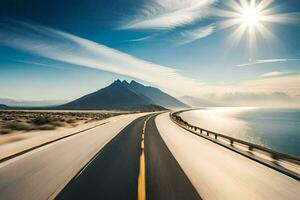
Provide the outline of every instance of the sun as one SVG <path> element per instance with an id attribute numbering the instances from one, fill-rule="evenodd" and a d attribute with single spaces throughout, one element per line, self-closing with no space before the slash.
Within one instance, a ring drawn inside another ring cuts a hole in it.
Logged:
<path id="1" fill-rule="evenodd" d="M 217 24 L 218 29 L 231 29 L 232 31 L 228 37 L 229 41 L 229 47 L 236 46 L 240 43 L 241 40 L 245 41 L 249 49 L 249 57 L 252 57 L 256 50 L 258 46 L 258 41 L 265 41 L 269 43 L 278 41 L 278 38 L 275 36 L 270 28 L 273 27 L 273 24 L 300 24 L 300 19 L 298 14 L 292 13 L 278 13 L 275 11 L 279 10 L 279 5 L 274 5 L 275 0 L 228 0 L 223 3 L 224 8 L 220 9 L 215 9 L 215 14 L 220 20 Z"/>
<path id="2" fill-rule="evenodd" d="M 240 18 L 242 22 L 243 23 L 247 26 L 255 26 L 259 24 L 262 17 L 262 13 L 255 7 L 250 7 L 245 9 L 244 9 L 242 13 L 241 14 Z"/>
<path id="3" fill-rule="evenodd" d="M 280 14 L 275 13 L 273 2 L 272 0 L 232 0 L 225 2 L 226 9 L 222 9 L 217 12 L 219 17 L 222 17 L 218 26 L 222 29 L 232 28 L 233 32 L 229 36 L 231 46 L 232 45 L 237 45 L 242 39 L 247 41 L 249 48 L 249 53 L 253 52 L 256 47 L 257 39 L 258 37 L 262 37 L 266 40 L 270 41 L 277 40 L 273 33 L 269 29 L 269 25 L 272 23 L 283 23 L 287 22 L 289 17 L 288 13 Z"/>

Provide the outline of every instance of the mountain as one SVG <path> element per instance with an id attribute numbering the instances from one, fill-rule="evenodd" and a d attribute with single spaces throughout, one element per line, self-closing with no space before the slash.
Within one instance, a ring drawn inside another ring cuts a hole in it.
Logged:
<path id="1" fill-rule="evenodd" d="M 147 97 L 130 89 L 127 82 L 121 82 L 119 79 L 110 85 L 104 88 L 75 100 L 63 105 L 56 107 L 59 109 L 67 109 L 90 110 L 132 110 L 147 111 L 166 110 L 161 105 L 155 105 L 154 101 Z"/>
<path id="2" fill-rule="evenodd" d="M 154 87 L 145 86 L 135 81 L 130 82 L 117 80 L 110 85 L 95 92 L 88 94 L 70 102 L 62 104 L 58 102 L 52 101 L 18 101 L 10 99 L 0 99 L 0 104 L 4 104 L 8 106 L 13 109 L 36 109 L 34 110 L 43 109 L 48 109 L 55 110 L 53 109 L 78 110 L 120 110 L 143 111 L 151 111 L 166 110 L 165 106 L 166 107 L 171 108 L 184 108 L 188 106 L 175 98 L 164 92 Z"/>
<path id="3" fill-rule="evenodd" d="M 34 107 L 49 106 L 60 105 L 67 102 L 64 100 L 56 100 L 34 101 L 22 100 L 18 100 L 6 98 L 0 98 L 0 104 L 3 104 L 12 107 Z"/>
<path id="4" fill-rule="evenodd" d="M 3 104 L 0 104 L 0 110 L 7 109 L 9 109 L 9 107 Z"/>
<path id="5" fill-rule="evenodd" d="M 130 81 L 132 82 L 128 83 L 125 81 L 124 81 L 121 83 L 137 93 L 145 96 L 152 100 L 156 105 L 160 105 L 164 107 L 171 108 L 185 108 L 189 107 L 189 106 L 180 101 L 174 97 L 173 97 L 157 88 L 149 86 L 145 86 L 135 81 Z"/>

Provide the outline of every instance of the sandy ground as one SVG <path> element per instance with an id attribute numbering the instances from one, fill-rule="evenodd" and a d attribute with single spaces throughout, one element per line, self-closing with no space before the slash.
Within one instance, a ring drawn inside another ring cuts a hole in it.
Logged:
<path id="1" fill-rule="evenodd" d="M 202 198 L 213 200 L 239 199 L 250 200 L 254 199 L 258 200 L 269 199 L 275 200 L 288 199 L 292 200 L 299 199 L 300 191 L 300 182 L 292 178 L 274 170 L 218 145 L 198 136 L 194 135 L 174 124 L 166 113 L 158 116 L 156 120 L 157 127 L 163 139 L 172 153 L 191 181 Z"/>
<path id="2" fill-rule="evenodd" d="M 0 159 L 4 158 L 32 147 L 39 145 L 43 143 L 63 137 L 92 127 L 120 119 L 124 118 L 126 115 L 120 115 L 122 116 L 113 117 L 97 121 L 93 121 L 88 123 L 80 122 L 77 123 L 77 126 L 74 127 L 70 126 L 60 127 L 55 130 L 40 130 L 27 132 L 23 131 L 21 132 L 19 131 L 4 135 L 0 135 Z"/>

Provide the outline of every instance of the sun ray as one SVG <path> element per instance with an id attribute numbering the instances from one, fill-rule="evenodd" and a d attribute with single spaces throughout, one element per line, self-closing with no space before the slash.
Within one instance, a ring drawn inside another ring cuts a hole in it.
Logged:
<path id="1" fill-rule="evenodd" d="M 232 40 L 231 45 L 233 46 L 237 46 L 245 32 L 246 32 L 247 28 L 244 24 L 240 24 L 230 35 L 229 38 L 231 42 Z"/>
<path id="2" fill-rule="evenodd" d="M 269 7 L 273 2 L 273 0 L 263 0 L 256 6 L 259 11 L 262 11 Z"/>
<path id="3" fill-rule="evenodd" d="M 279 14 L 267 15 L 263 17 L 263 21 L 273 23 L 296 23 L 294 24 L 300 23 L 300 13 L 282 13 L 284 14 Z"/>
<path id="4" fill-rule="evenodd" d="M 238 24 L 240 24 L 240 20 L 238 19 L 226 19 L 228 20 L 224 20 L 219 23 L 218 26 L 220 29 L 224 29 L 229 28 Z"/>
<path id="5" fill-rule="evenodd" d="M 229 18 L 238 18 L 240 14 L 237 12 L 227 10 L 223 10 L 214 8 L 214 9 L 211 10 L 215 13 L 214 15 L 218 17 Z"/>
<path id="6" fill-rule="evenodd" d="M 243 9 L 248 9 L 250 5 L 248 0 L 240 0 L 240 3 Z"/>
<path id="7" fill-rule="evenodd" d="M 256 34 L 256 30 L 253 26 L 249 28 L 248 29 L 248 33 L 249 37 L 248 44 L 249 50 L 250 55 L 249 55 L 251 59 L 253 57 L 253 53 L 256 47 L 256 40 L 257 42 Z"/>
<path id="8" fill-rule="evenodd" d="M 230 0 L 227 4 L 228 6 L 236 12 L 238 13 L 242 12 L 243 8 L 242 5 L 235 0 Z"/>
<path id="9" fill-rule="evenodd" d="M 267 41 L 276 41 L 278 40 L 276 36 L 269 30 L 264 26 L 260 24 L 259 23 L 257 28 L 259 34 L 260 33 L 261 36 Z"/>

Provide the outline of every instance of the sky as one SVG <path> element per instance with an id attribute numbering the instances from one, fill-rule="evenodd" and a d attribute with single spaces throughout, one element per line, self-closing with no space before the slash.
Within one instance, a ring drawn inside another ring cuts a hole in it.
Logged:
<path id="1" fill-rule="evenodd" d="M 116 0 L 112 1 L 100 0 L 81 1 L 77 0 L 43 0 L 0 0 L 0 98 L 7 98 L 33 100 L 70 100 L 99 89 L 108 85 L 116 79 L 136 80 L 148 85 L 156 86 L 177 97 L 183 96 L 206 97 L 231 94 L 258 94 L 262 95 L 285 94 L 299 101 L 300 88 L 300 1 L 296 0 L 223 0 Z"/>

